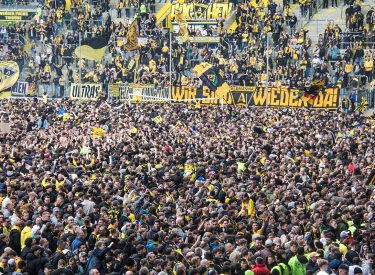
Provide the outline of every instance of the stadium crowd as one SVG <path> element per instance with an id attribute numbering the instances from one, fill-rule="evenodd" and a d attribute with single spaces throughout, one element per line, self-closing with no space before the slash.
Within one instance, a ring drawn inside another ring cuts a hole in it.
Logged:
<path id="1" fill-rule="evenodd" d="M 26 25 L 18 24 L 1 27 L 0 35 L 9 35 L 8 44 L 1 53 L 5 59 L 21 60 L 28 73 L 27 81 L 32 85 L 42 87 L 40 91 L 47 91 L 51 96 L 58 97 L 69 94 L 71 83 L 78 81 L 90 83 L 117 83 L 132 83 L 136 72 L 137 83 L 163 86 L 176 85 L 198 86 L 200 82 L 191 72 L 191 68 L 196 64 L 204 61 L 216 65 L 224 79 L 231 85 L 242 85 L 251 86 L 265 84 L 267 57 L 269 62 L 269 77 L 270 85 L 276 87 L 295 87 L 308 86 L 314 77 L 322 77 L 326 79 L 326 86 L 338 86 L 345 94 L 353 78 L 358 76 L 360 88 L 372 81 L 374 69 L 373 62 L 374 55 L 368 48 L 373 48 L 374 26 L 373 9 L 362 15 L 360 3 L 352 1 L 345 2 L 346 29 L 342 30 L 339 26 L 330 22 L 314 46 L 307 30 L 301 28 L 300 20 L 291 9 L 287 0 L 282 5 L 269 1 L 268 6 L 263 8 L 252 6 L 252 1 L 236 5 L 236 28 L 227 32 L 223 31 L 223 20 L 218 20 L 218 28 L 189 28 L 190 36 L 220 36 L 220 43 L 192 43 L 178 44 L 177 34 L 173 34 L 172 43 L 168 32 L 157 26 L 155 14 L 148 12 L 154 9 L 153 2 L 126 2 L 116 5 L 120 20 L 110 17 L 108 1 L 90 4 L 86 1 L 79 5 L 73 2 L 69 10 L 65 11 L 62 1 L 52 1 L 49 6 L 38 7 L 36 19 Z M 83 38 L 104 35 L 110 31 L 112 35 L 109 46 L 110 55 L 105 56 L 103 64 L 98 64 L 80 59 L 73 51 L 79 44 L 79 32 Z M 136 50 L 129 54 L 124 48 L 124 42 L 130 23 L 134 20 L 138 20 L 139 36 L 149 36 L 149 43 L 139 46 L 139 66 L 135 66 Z M 303 17 L 311 17 L 312 7 L 317 6 L 316 2 L 300 1 L 300 10 Z M 18 33 L 22 35 L 21 40 L 27 40 L 27 46 L 23 48 L 21 43 L 17 42 Z M 133 19 L 129 17 L 132 9 L 136 11 Z M 173 77 L 170 84 L 169 77 L 171 68 Z M 266 50 L 268 36 L 270 50 Z M 24 55 L 22 48 L 27 51 Z"/>
<path id="2" fill-rule="evenodd" d="M 364 275 L 375 274 L 375 207 L 374 196 L 375 176 L 374 141 L 375 117 L 366 117 L 355 110 L 355 102 L 348 87 L 353 77 L 358 77 L 358 90 L 373 78 L 373 55 L 369 56 L 366 49 L 372 39 L 374 15 L 372 10 L 362 16 L 360 2 L 346 1 L 346 30 L 330 23 L 314 47 L 307 31 L 298 27 L 299 19 L 285 0 L 281 6 L 271 2 L 264 8 L 253 8 L 250 2 L 235 5 L 237 29 L 225 33 L 220 19 L 217 28 L 189 29 L 190 36 L 220 36 L 220 43 L 203 45 L 198 43 L 179 44 L 177 38 L 155 25 L 154 2 L 119 1 L 116 5 L 118 18 L 126 18 L 123 22 L 110 17 L 110 1 L 75 3 L 66 13 L 62 1 L 52 1 L 38 8 L 36 17 L 31 23 L 3 26 L 0 30 L 1 39 L 7 37 L 7 43 L 3 42 L 2 58 L 15 60 L 29 71 L 28 81 L 40 87 L 46 95 L 41 99 L 12 99 L 0 101 L 0 272 L 7 275 L 119 275 L 296 275 L 315 274 Z M 269 83 L 271 87 L 304 87 L 315 78 L 325 78 L 327 88 L 337 86 L 349 95 L 342 100 L 342 112 L 334 113 L 328 110 L 285 108 L 259 108 L 243 109 L 232 106 L 211 106 L 160 104 L 125 104 L 114 99 L 108 103 L 104 94 L 95 101 L 49 100 L 47 96 L 62 97 L 68 94 L 71 83 L 80 81 L 90 83 L 133 83 L 135 71 L 139 84 L 200 86 L 200 80 L 190 71 L 195 63 L 208 62 L 216 66 L 228 84 L 252 86 L 265 83 L 267 58 L 270 68 Z M 79 59 L 73 51 L 79 44 L 79 32 L 83 38 L 111 34 L 108 50 L 111 58 L 102 64 Z M 123 42 L 130 24 L 130 9 L 140 6 L 135 15 L 141 36 L 149 36 L 149 43 L 140 46 L 139 53 L 125 51 Z M 300 1 L 301 16 L 311 17 L 315 1 Z M 17 42 L 17 32 L 24 37 L 26 45 Z M 5 129 L 3 122 L 10 123 L 10 129 Z M 172 69 L 172 84 L 168 79 Z"/>
<path id="3" fill-rule="evenodd" d="M 299 275 L 312 274 L 374 274 L 375 254 L 374 186 L 375 178 L 374 155 L 374 134 L 375 120 L 352 111 L 348 113 L 334 113 L 327 110 L 253 108 L 249 110 L 227 106 L 214 106 L 135 104 L 130 106 L 114 100 L 110 106 L 104 96 L 95 101 L 12 99 L 1 101 L 1 121 L 10 123 L 10 132 L 0 134 L 0 204 L 0 271 L 4 274 L 22 275 L 89 274 L 192 275 L 247 274 Z"/>

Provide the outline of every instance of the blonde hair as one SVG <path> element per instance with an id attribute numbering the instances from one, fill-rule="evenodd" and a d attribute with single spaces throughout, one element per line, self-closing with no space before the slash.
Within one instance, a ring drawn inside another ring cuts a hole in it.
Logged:
<path id="1" fill-rule="evenodd" d="M 328 261 L 324 259 L 318 259 L 317 263 L 319 268 L 320 268 L 325 265 L 328 265 Z"/>

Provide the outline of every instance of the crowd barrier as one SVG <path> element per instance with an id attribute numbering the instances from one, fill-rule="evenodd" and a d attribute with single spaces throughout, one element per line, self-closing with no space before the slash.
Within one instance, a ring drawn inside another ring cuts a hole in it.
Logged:
<path id="1" fill-rule="evenodd" d="M 65 85 L 63 97 L 70 98 L 76 100 L 96 100 L 101 92 L 108 95 L 109 100 L 119 100 L 125 103 L 131 104 L 136 103 L 161 103 L 165 102 L 174 103 L 193 103 L 197 101 L 204 105 L 230 105 L 246 107 L 300 107 L 337 109 L 344 96 L 349 97 L 352 90 L 349 86 L 347 89 L 329 88 L 323 90 L 313 104 L 309 104 L 305 101 L 295 98 L 299 90 L 286 88 L 277 88 L 269 87 L 268 90 L 263 86 L 256 87 L 252 86 L 232 86 L 226 95 L 222 98 L 220 98 L 206 86 L 197 87 L 179 86 L 165 87 L 150 85 L 135 85 L 113 84 L 106 85 L 95 83 L 84 84 L 78 83 L 74 83 L 69 86 Z M 17 97 L 43 96 L 44 91 L 44 87 L 35 83 L 31 83 L 18 81 L 11 89 L 11 95 Z M 370 107 L 374 105 L 374 93 L 368 90 L 365 90 L 356 92 L 356 105 L 360 104 L 362 97 L 365 97 L 369 103 Z M 54 95 L 54 86 L 48 86 L 50 96 Z"/>
<path id="2" fill-rule="evenodd" d="M 166 102 L 175 103 L 199 101 L 203 104 L 220 104 L 251 107 L 259 107 L 263 106 L 276 107 L 285 107 L 289 106 L 296 107 L 323 108 L 335 109 L 339 106 L 340 98 L 340 92 L 338 88 L 333 88 L 325 89 L 318 97 L 312 105 L 300 99 L 295 99 L 299 90 L 284 88 L 275 88 L 234 86 L 221 99 L 206 86 L 196 87 L 181 86 L 165 87 L 150 85 L 115 85 L 87 84 L 73 83 L 70 89 L 70 98 L 80 100 L 96 100 L 100 92 L 107 93 L 110 98 L 130 103 L 149 102 Z"/>

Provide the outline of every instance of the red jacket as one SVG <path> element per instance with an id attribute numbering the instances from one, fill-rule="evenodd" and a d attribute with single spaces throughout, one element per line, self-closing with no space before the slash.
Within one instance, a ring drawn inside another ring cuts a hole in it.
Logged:
<path id="1" fill-rule="evenodd" d="M 257 264 L 252 270 L 253 271 L 255 275 L 270 275 L 270 271 L 269 270 L 265 265 L 261 264 Z"/>

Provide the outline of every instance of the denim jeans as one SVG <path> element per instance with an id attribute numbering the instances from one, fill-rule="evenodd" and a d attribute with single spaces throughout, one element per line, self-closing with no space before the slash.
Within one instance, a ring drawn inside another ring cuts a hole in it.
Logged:
<path id="1" fill-rule="evenodd" d="M 310 77 L 310 68 L 306 68 L 305 75 L 305 77 Z"/>
<path id="2" fill-rule="evenodd" d="M 61 85 L 60 86 L 60 96 L 62 99 L 65 95 L 65 86 Z"/>
<path id="3" fill-rule="evenodd" d="M 48 84 L 42 84 L 43 88 L 43 92 L 44 92 L 48 93 L 49 91 L 50 85 Z"/>
<path id="4" fill-rule="evenodd" d="M 296 24 L 290 24 L 290 34 L 292 34 L 296 32 Z"/>
<path id="5" fill-rule="evenodd" d="M 242 42 L 242 46 L 241 50 L 245 50 L 243 49 L 247 48 L 248 43 L 246 42 Z"/>
<path id="6" fill-rule="evenodd" d="M 54 97 L 58 97 L 59 96 L 58 92 L 59 94 L 59 85 L 54 85 L 54 92 L 53 93 Z"/>
<path id="7" fill-rule="evenodd" d="M 357 62 L 361 65 L 363 65 L 364 61 L 363 63 L 363 57 L 358 57 L 356 58 L 356 62 Z"/>

